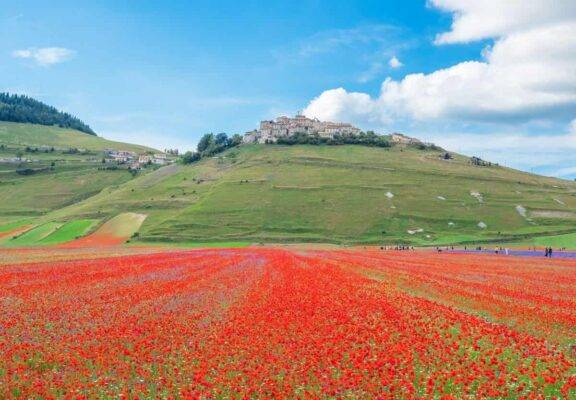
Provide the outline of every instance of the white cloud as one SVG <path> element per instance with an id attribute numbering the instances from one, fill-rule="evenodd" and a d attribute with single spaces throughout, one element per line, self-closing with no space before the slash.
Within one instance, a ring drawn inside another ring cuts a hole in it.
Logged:
<path id="1" fill-rule="evenodd" d="M 393 56 L 389 61 L 389 63 L 388 63 L 391 68 L 395 69 L 399 68 L 403 66 L 403 63 L 395 56 Z"/>
<path id="2" fill-rule="evenodd" d="M 451 43 L 491 37 L 495 39 L 494 45 L 483 50 L 484 59 L 480 61 L 467 61 L 427 74 L 420 73 L 410 74 L 399 81 L 388 78 L 383 83 L 378 97 L 373 98 L 361 93 L 351 93 L 339 88 L 337 99 L 331 90 L 313 100 L 304 113 L 324 119 L 328 115 L 337 120 L 347 118 L 370 121 L 386 121 L 401 119 L 428 121 L 433 120 L 453 120 L 467 122 L 482 121 L 495 122 L 546 119 L 565 122 L 568 114 L 576 112 L 576 2 L 560 0 L 551 3 L 547 0 L 493 0 L 477 2 L 466 0 L 432 0 L 431 5 L 454 13 L 453 30 L 437 37 L 438 43 Z M 359 114 L 353 116 L 353 110 L 357 110 Z"/>
<path id="3" fill-rule="evenodd" d="M 464 43 L 482 39 L 501 37 L 511 34 L 557 23 L 573 21 L 576 16 L 576 2 L 572 0 L 491 0 L 474 1 L 468 0 L 428 0 L 431 6 L 453 14 L 453 23 L 450 31 L 437 36 L 436 43 L 442 44 L 447 43 Z"/>
<path id="4" fill-rule="evenodd" d="M 34 61 L 38 66 L 49 66 L 67 61 L 73 57 L 75 53 L 73 50 L 59 47 L 49 47 L 45 48 L 31 48 L 13 51 L 12 56 L 15 58 L 29 59 Z"/>
<path id="5" fill-rule="evenodd" d="M 378 123 L 390 122 L 382 118 L 385 116 L 379 112 L 377 104 L 368 94 L 362 93 L 351 93 L 342 88 L 338 88 L 325 91 L 318 97 L 313 100 L 303 112 L 306 116 L 313 116 L 322 120 L 339 121 L 348 121 L 352 122 L 361 121 L 363 122 L 370 121 Z"/>

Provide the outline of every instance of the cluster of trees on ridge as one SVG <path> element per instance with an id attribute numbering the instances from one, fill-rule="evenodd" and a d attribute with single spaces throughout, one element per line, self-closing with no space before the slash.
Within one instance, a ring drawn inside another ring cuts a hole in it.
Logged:
<path id="1" fill-rule="evenodd" d="M 317 134 L 297 133 L 290 136 L 278 138 L 276 144 L 287 145 L 307 144 L 314 145 L 320 145 L 324 144 L 329 145 L 347 145 L 351 144 L 378 147 L 392 147 L 388 137 L 379 135 L 372 131 L 368 131 L 366 132 L 361 132 L 356 135 L 349 135 L 335 134 L 333 138 L 327 138 L 321 137 Z"/>
<path id="2" fill-rule="evenodd" d="M 185 164 L 189 164 L 198 161 L 203 158 L 213 156 L 230 148 L 238 146 L 242 143 L 242 135 L 236 134 L 230 137 L 225 133 L 220 133 L 215 135 L 212 133 L 204 135 L 199 141 L 196 152 L 187 151 L 182 157 L 182 162 Z"/>
<path id="3" fill-rule="evenodd" d="M 63 128 L 74 129 L 92 135 L 97 135 L 89 126 L 79 119 L 67 113 L 62 112 L 53 107 L 31 98 L 27 96 L 4 93 L 0 93 L 0 121 L 23 123 L 30 123 L 49 126 L 57 126 Z"/>
<path id="4" fill-rule="evenodd" d="M 292 135 L 278 138 L 276 142 L 267 142 L 267 144 L 288 145 L 357 145 L 386 148 L 392 147 L 393 143 L 390 141 L 390 137 L 385 135 L 379 135 L 372 131 L 368 131 L 357 134 L 335 134 L 333 138 L 327 138 L 321 137 L 317 134 L 301 133 L 296 133 Z M 238 146 L 242 144 L 242 135 L 236 134 L 230 137 L 225 133 L 220 133 L 216 135 L 210 133 L 205 135 L 200 139 L 195 152 L 189 151 L 182 155 L 181 160 L 184 164 L 189 164 L 222 152 L 230 148 Z M 442 150 L 439 146 L 421 143 L 411 145 L 421 150 L 431 149 L 436 150 Z"/>

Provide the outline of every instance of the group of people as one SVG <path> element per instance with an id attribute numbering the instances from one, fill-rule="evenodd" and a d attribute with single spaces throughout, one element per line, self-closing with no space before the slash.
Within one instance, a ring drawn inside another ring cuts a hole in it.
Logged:
<path id="1" fill-rule="evenodd" d="M 394 246 L 381 246 L 380 249 L 383 250 L 387 250 L 406 251 L 413 251 L 416 249 L 412 246 L 401 245 L 398 245 Z"/>
<path id="2" fill-rule="evenodd" d="M 409 251 L 414 251 L 414 246 L 398 245 L 395 246 L 381 246 L 380 249 L 383 250 Z M 503 254 L 507 255 L 511 254 L 510 249 L 501 247 L 496 247 L 494 250 L 495 254 Z M 545 247 L 545 257 L 552 258 L 553 254 L 553 247 Z M 476 251 L 486 251 L 490 252 L 492 250 L 481 246 L 477 246 L 473 249 Z M 444 249 L 436 245 L 436 252 L 441 253 Z M 454 250 L 454 246 L 446 246 L 445 249 L 447 251 Z M 535 252 L 537 251 L 537 247 L 529 248 L 529 249 Z M 464 251 L 468 250 L 468 246 L 464 246 Z M 566 250 L 565 248 L 561 248 L 560 251 Z"/>

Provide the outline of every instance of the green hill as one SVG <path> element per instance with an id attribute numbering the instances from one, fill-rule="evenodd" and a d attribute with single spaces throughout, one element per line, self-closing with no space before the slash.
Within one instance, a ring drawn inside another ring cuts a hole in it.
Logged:
<path id="1" fill-rule="evenodd" d="M 5 93 L 0 93 L 0 121 L 5 121 L 21 123 L 28 123 L 72 129 L 91 135 L 95 135 L 95 132 L 86 124 L 78 118 L 66 113 L 60 111 L 53 107 L 27 96 Z"/>
<path id="2" fill-rule="evenodd" d="M 61 149 L 75 148 L 93 151 L 101 151 L 108 149 L 131 151 L 142 153 L 153 150 L 153 149 L 143 146 L 106 140 L 94 135 L 89 135 L 75 130 L 49 126 L 8 122 L 0 122 L 0 143 L 8 147 L 39 147 L 46 146 Z"/>
<path id="3" fill-rule="evenodd" d="M 104 149 L 122 150 L 143 153 L 155 150 L 142 146 L 110 141 L 74 130 L 38 125 L 7 122 L 0 122 L 0 226 L 16 221 L 43 216 L 47 213 L 89 198 L 106 188 L 119 186 L 133 179 L 134 173 L 128 170 L 127 166 L 120 166 L 109 164 L 103 165 Z"/>
<path id="4" fill-rule="evenodd" d="M 450 160 L 443 160 L 443 151 L 400 146 L 388 149 L 359 146 L 315 146 L 245 145 L 188 166 L 172 165 L 104 190 L 88 199 L 48 214 L 42 221 L 62 223 L 77 219 L 96 219 L 102 222 L 127 211 L 148 215 L 137 236 L 143 241 L 253 241 L 365 243 L 394 243 L 398 241 L 420 245 L 495 240 L 514 240 L 534 236 L 576 232 L 576 183 L 538 176 L 498 166 L 476 166 L 466 157 L 456 155 Z"/>

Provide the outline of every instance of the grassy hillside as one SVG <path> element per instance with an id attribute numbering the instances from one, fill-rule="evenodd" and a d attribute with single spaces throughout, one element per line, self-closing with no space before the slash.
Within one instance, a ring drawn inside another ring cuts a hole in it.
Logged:
<path id="1" fill-rule="evenodd" d="M 142 146 L 108 141 L 95 136 L 76 131 L 54 127 L 25 124 L 0 122 L 0 225 L 29 218 L 39 217 L 47 213 L 89 198 L 95 195 L 105 188 L 119 186 L 133 179 L 133 174 L 124 166 L 103 170 L 102 166 L 103 149 L 127 150 L 143 153 L 151 149 Z M 69 153 L 71 148 L 83 149 L 83 152 Z M 39 148 L 39 151 L 27 151 L 25 147 Z M 17 161 L 17 155 L 21 155 L 21 161 Z"/>
<path id="2" fill-rule="evenodd" d="M 0 122 L 0 144 L 23 147 L 28 146 L 36 147 L 45 146 L 51 146 L 62 149 L 75 148 L 96 151 L 102 151 L 105 149 L 111 149 L 131 151 L 139 153 L 143 153 L 152 149 L 143 146 L 111 141 L 92 135 L 69 129 L 40 125 L 5 122 Z"/>
<path id="3" fill-rule="evenodd" d="M 75 219 L 107 219 L 128 211 L 148 215 L 139 232 L 139 240 L 176 241 L 313 241 L 351 243 L 393 243 L 399 241 L 415 244 L 453 243 L 470 241 L 515 239 L 525 236 L 574 232 L 576 219 L 576 185 L 572 182 L 536 176 L 497 166 L 487 167 L 472 166 L 466 157 L 457 156 L 452 160 L 442 160 L 439 151 L 399 147 L 384 149 L 355 146 L 281 146 L 251 145 L 229 150 L 220 157 L 212 158 L 190 166 L 172 165 L 114 187 L 109 188 L 84 201 L 49 214 L 44 221 L 60 222 Z"/>

